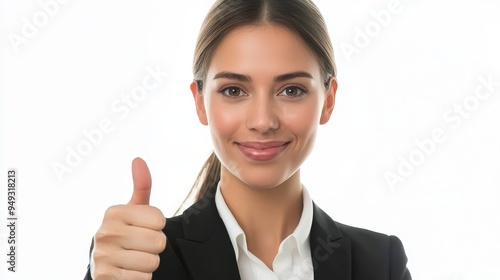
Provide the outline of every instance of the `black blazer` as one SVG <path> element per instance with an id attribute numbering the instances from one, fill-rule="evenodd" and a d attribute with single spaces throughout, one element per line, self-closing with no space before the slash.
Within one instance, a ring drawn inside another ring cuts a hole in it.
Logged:
<path id="1" fill-rule="evenodd" d="M 314 280 L 328 279 L 341 280 L 411 280 L 410 272 L 406 267 L 407 260 L 402 243 L 397 237 L 382 234 L 341 224 L 334 221 L 314 203 L 313 208 L 313 221 L 310 236 L 310 246 L 314 269 Z M 153 279 L 198 280 L 239 280 L 240 278 L 233 247 L 224 224 L 218 213 L 215 202 L 216 187 L 213 187 L 196 203 L 186 210 L 182 215 L 167 219 L 166 226 L 163 230 L 168 240 L 166 248 L 160 255 L 160 266 L 153 274 Z M 90 274 L 88 270 L 84 280 L 91 280 Z"/>

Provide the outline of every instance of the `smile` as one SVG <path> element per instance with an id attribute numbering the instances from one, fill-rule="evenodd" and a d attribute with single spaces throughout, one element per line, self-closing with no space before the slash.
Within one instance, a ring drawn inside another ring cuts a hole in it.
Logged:
<path id="1" fill-rule="evenodd" d="M 284 141 L 274 141 L 270 142 L 249 142 L 235 143 L 239 149 L 247 158 L 258 161 L 263 161 L 270 160 L 276 157 L 284 151 L 290 142 Z"/>

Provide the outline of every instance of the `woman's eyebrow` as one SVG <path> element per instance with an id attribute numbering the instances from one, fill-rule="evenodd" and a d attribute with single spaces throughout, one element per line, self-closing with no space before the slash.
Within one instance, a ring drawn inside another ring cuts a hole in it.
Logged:
<path id="1" fill-rule="evenodd" d="M 214 80 L 219 78 L 223 78 L 245 82 L 250 82 L 251 80 L 250 76 L 236 73 L 228 72 L 219 72 L 221 73 L 217 73 L 214 77 Z"/>
<path id="2" fill-rule="evenodd" d="M 303 77 L 313 79 L 313 77 L 310 73 L 303 71 L 295 71 L 297 72 L 293 72 L 279 75 L 273 78 L 274 82 L 281 82 L 299 77 Z M 216 79 L 223 78 L 245 82 L 249 82 L 252 80 L 250 76 L 231 72 L 219 72 L 221 73 L 217 73 L 214 77 L 214 81 Z"/>
<path id="3" fill-rule="evenodd" d="M 303 71 L 298 71 L 296 72 L 288 73 L 277 76 L 274 79 L 275 82 L 280 82 L 292 79 L 299 77 L 303 77 L 313 79 L 313 77 L 310 73 Z"/>

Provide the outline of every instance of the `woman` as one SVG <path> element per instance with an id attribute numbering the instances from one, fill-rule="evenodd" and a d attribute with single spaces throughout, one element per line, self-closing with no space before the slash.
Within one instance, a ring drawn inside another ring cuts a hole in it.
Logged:
<path id="1" fill-rule="evenodd" d="M 194 79 L 191 88 L 200 122 L 210 127 L 214 152 L 202 169 L 194 189 L 198 189 L 198 201 L 181 215 L 166 220 L 158 209 L 148 205 L 152 179 L 144 161 L 136 158 L 133 163 L 134 192 L 129 204 L 110 207 L 94 239 L 95 245 L 91 250 L 91 261 L 86 279 L 275 279 L 411 279 L 403 247 L 398 238 L 336 223 L 313 203 L 300 179 L 300 167 L 312 150 L 318 125 L 327 123 L 333 110 L 337 85 L 332 46 L 322 16 L 310 0 L 219 0 L 214 4 L 202 26 L 196 47 L 194 62 Z"/>

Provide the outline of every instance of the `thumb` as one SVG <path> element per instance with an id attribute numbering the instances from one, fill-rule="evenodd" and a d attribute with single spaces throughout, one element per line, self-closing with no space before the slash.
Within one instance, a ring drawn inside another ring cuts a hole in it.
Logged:
<path id="1" fill-rule="evenodd" d="M 132 162 L 132 166 L 133 186 L 134 190 L 131 198 L 129 204 L 138 205 L 149 205 L 152 181 L 150 172 L 148 167 L 145 161 L 137 156 Z"/>

